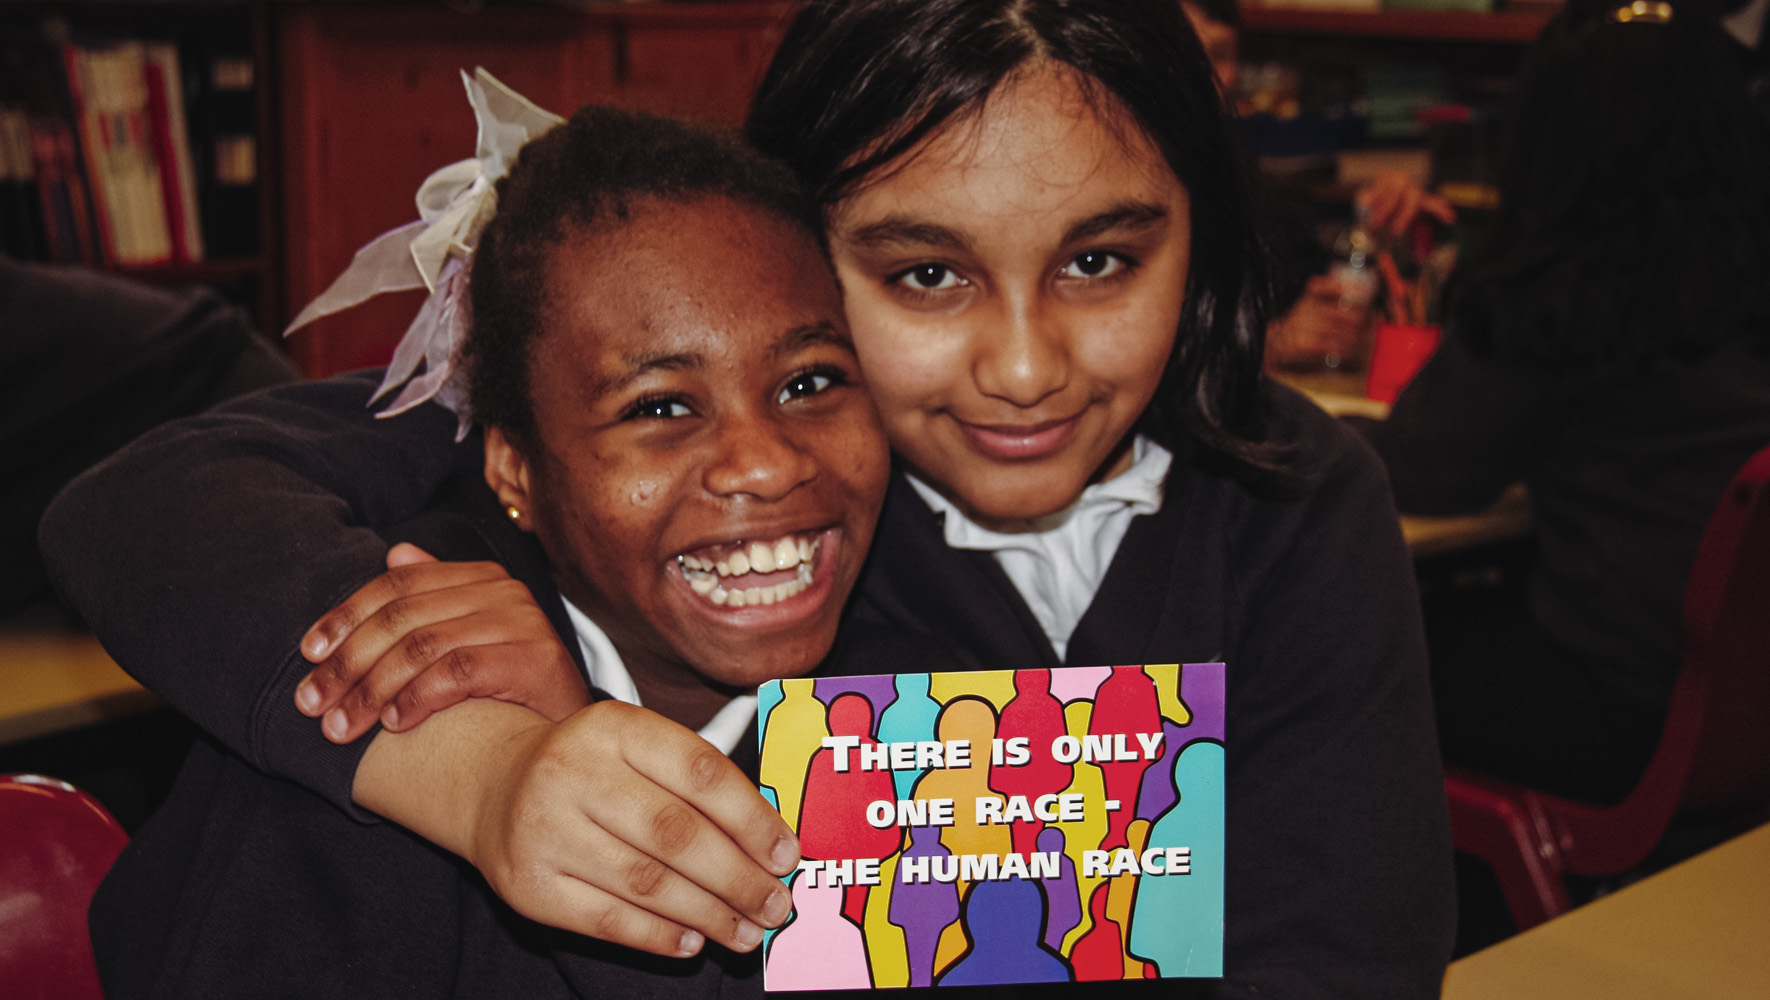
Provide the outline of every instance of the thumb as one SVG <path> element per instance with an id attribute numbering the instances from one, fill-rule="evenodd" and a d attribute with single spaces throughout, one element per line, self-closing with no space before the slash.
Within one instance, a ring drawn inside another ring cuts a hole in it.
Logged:
<path id="1" fill-rule="evenodd" d="M 436 558 L 415 545 L 408 543 L 399 543 L 389 550 L 386 557 L 386 565 L 390 569 L 427 562 L 438 562 Z"/>

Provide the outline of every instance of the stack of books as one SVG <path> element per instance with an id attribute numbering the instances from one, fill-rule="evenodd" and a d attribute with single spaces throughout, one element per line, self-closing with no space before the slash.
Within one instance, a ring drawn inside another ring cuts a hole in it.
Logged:
<path id="1" fill-rule="evenodd" d="M 215 253 L 237 255 L 255 253 L 256 149 L 251 112 L 252 62 L 248 59 L 184 55 L 173 41 L 123 38 L 96 42 L 13 36 L 0 37 L 0 226 L 1 250 L 17 258 L 128 268 L 198 263 Z M 246 110 L 219 117 L 214 110 L 231 104 Z"/>

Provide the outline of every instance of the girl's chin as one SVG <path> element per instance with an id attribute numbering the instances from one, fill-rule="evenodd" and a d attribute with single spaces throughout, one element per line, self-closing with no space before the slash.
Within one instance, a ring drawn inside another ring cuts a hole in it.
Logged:
<path id="1" fill-rule="evenodd" d="M 797 678 L 809 674 L 826 658 L 835 638 L 835 630 L 831 627 L 826 634 L 800 636 L 760 649 L 733 649 L 715 660 L 702 656 L 702 666 L 697 668 L 702 677 L 715 684 L 739 692 L 751 691 L 769 680 Z"/>

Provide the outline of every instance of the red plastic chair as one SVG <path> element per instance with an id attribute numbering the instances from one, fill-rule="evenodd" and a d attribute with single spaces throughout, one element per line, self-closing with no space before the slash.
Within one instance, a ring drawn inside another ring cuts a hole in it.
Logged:
<path id="1" fill-rule="evenodd" d="M 37 775 L 0 775 L 0 994 L 13 1000 L 103 1000 L 87 928 L 87 910 L 94 891 L 127 842 L 127 833 L 93 797 L 62 781 Z"/>
<path id="2" fill-rule="evenodd" d="M 1608 876 L 1623 873 L 1644 861 L 1679 810 L 1744 813 L 1770 802 L 1770 488 L 1770 447 L 1755 455 L 1733 479 L 1705 529 L 1684 598 L 1682 662 L 1657 750 L 1634 791 L 1618 805 L 1603 807 L 1575 802 L 1458 769 L 1447 769 L 1446 785 L 1455 847 L 1483 859 L 1495 871 L 1519 931 L 1570 909 L 1565 875 Z"/>

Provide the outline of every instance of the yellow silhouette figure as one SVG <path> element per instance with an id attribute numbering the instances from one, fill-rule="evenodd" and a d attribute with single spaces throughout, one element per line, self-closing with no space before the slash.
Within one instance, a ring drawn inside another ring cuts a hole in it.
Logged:
<path id="1" fill-rule="evenodd" d="M 863 920 L 863 927 L 867 941 L 868 959 L 872 969 L 874 986 L 878 988 L 904 988 L 910 985 L 909 962 L 906 939 L 903 929 L 889 921 L 891 894 L 897 884 L 896 871 L 899 856 L 893 855 L 882 862 L 880 868 L 880 884 L 869 890 Z"/>
<path id="2" fill-rule="evenodd" d="M 1120 925 L 1125 943 L 1129 943 L 1132 910 L 1139 877 L 1138 873 L 1124 873 L 1112 878 L 1105 914 Z M 1147 820 L 1137 819 L 1130 824 L 1126 831 L 1128 847 L 1140 857 L 1146 845 L 1151 824 Z M 1125 954 L 1125 979 L 1141 979 L 1143 975 L 1143 961 Z"/>
<path id="3" fill-rule="evenodd" d="M 1109 829 L 1109 819 L 1103 807 L 1106 793 L 1102 773 L 1095 764 L 1078 761 L 1073 770 L 1073 780 L 1064 793 L 1081 793 L 1087 805 L 1082 821 L 1050 824 L 1062 829 L 1065 839 L 1065 852 L 1075 866 L 1080 900 L 1089 900 L 1098 885 L 1105 880 L 1102 875 L 1084 876 L 1083 851 L 1098 850 Z M 1068 734 L 1080 740 L 1088 734 L 1094 702 L 1079 699 L 1064 706 Z M 1079 924 L 1065 935 L 1062 951 L 1068 955 L 1075 943 L 1094 927 L 1092 916 L 1084 905 Z M 1122 807 L 1134 809 L 1134 803 L 1125 803 Z"/>
<path id="4" fill-rule="evenodd" d="M 977 825 L 975 818 L 975 802 L 980 797 L 1000 797 L 988 785 L 991 745 L 996 729 L 997 714 L 988 702 L 973 697 L 961 697 L 946 704 L 936 722 L 937 738 L 944 742 L 969 739 L 971 750 L 969 767 L 933 769 L 916 784 L 916 796 L 922 799 L 952 798 L 954 824 L 941 832 L 941 841 L 954 856 L 994 854 L 1001 856 L 1012 852 L 1010 828 L 1006 825 Z"/>
<path id="5" fill-rule="evenodd" d="M 988 701 L 998 713 L 1015 696 L 1014 671 L 1008 670 L 932 673 L 929 686 L 931 697 L 944 704 L 962 697 L 982 698 Z"/>
<path id="6" fill-rule="evenodd" d="M 812 759 L 821 747 L 823 738 L 829 736 L 827 707 L 815 697 L 813 679 L 789 679 L 782 683 L 783 698 L 769 714 L 763 739 L 762 758 L 766 763 L 760 773 L 759 782 L 775 791 L 780 813 L 788 824 L 797 832 L 806 776 Z"/>
<path id="7" fill-rule="evenodd" d="M 1178 664 L 1144 665 L 1143 670 L 1153 681 L 1156 689 L 1160 714 L 1164 720 L 1182 726 L 1189 725 L 1191 721 L 1190 709 L 1180 700 L 1180 668 Z"/>

